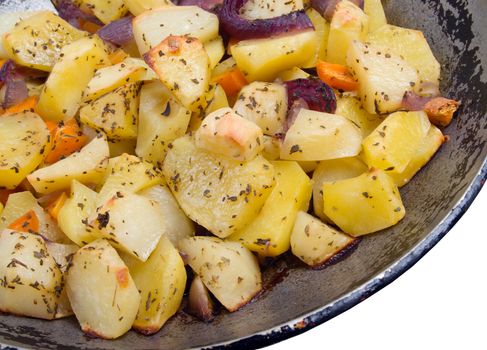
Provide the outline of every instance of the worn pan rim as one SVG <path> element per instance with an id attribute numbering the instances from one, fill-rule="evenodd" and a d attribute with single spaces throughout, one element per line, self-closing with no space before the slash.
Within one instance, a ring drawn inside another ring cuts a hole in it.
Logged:
<path id="1" fill-rule="evenodd" d="M 487 178 L 487 158 L 485 158 L 478 172 L 461 198 L 455 204 L 448 215 L 421 241 L 398 260 L 380 273 L 362 285 L 344 295 L 330 304 L 325 305 L 290 321 L 255 334 L 202 348 L 203 349 L 256 349 L 275 344 L 306 332 L 345 312 L 368 298 L 393 282 L 417 263 L 422 258 L 449 232 L 467 211 L 481 190 Z"/>

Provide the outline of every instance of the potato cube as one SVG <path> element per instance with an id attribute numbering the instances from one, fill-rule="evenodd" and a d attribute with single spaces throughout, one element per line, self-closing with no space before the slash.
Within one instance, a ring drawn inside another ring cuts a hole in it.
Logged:
<path id="1" fill-rule="evenodd" d="M 39 169 L 26 178 L 38 193 L 45 194 L 59 190 L 69 188 L 73 179 L 85 184 L 97 184 L 103 177 L 107 164 L 109 153 L 108 143 L 104 136 L 99 135 L 79 151 L 49 166 Z"/>
<path id="2" fill-rule="evenodd" d="M 327 57 L 328 62 L 345 65 L 347 52 L 350 46 L 354 40 L 363 41 L 368 33 L 368 17 L 358 6 L 351 2 L 346 0 L 342 0 L 336 5 L 336 9 L 330 24 L 330 29 L 328 38 Z"/>
<path id="3" fill-rule="evenodd" d="M 303 68 L 312 68 L 316 67 L 318 60 L 326 61 L 328 43 L 328 39 L 330 30 L 330 23 L 324 19 L 322 15 L 319 12 L 312 8 L 305 11 L 313 24 L 316 33 L 318 37 L 318 44 L 315 51 L 315 55 L 307 62 L 303 66 Z"/>
<path id="4" fill-rule="evenodd" d="M 222 37 L 220 36 L 219 36 L 205 43 L 204 44 L 204 48 L 208 55 L 210 63 L 210 69 L 214 69 L 216 65 L 220 62 L 225 53 L 225 49 Z"/>
<path id="5" fill-rule="evenodd" d="M 294 227 L 291 236 L 291 248 L 294 255 L 311 267 L 317 268 L 324 265 L 337 254 L 351 245 L 356 240 L 351 237 L 323 223 L 318 219 L 301 210 L 297 215 Z"/>
<path id="6" fill-rule="evenodd" d="M 209 58 L 202 44 L 198 39 L 188 37 L 171 35 L 144 55 L 145 60 L 149 65 L 157 74 L 163 83 L 185 107 L 194 112 L 203 109 L 207 106 L 205 95 L 209 89 L 210 73 L 210 63 Z"/>
<path id="7" fill-rule="evenodd" d="M 345 232 L 355 237 L 375 232 L 392 226 L 399 222 L 405 215 L 405 209 L 401 199 L 399 191 L 393 180 L 381 170 L 372 170 L 355 178 L 336 181 L 332 183 L 324 183 L 323 187 L 324 209 L 325 214 L 341 229 Z"/>
<path id="8" fill-rule="evenodd" d="M 387 50 L 387 48 L 376 46 L 355 41 L 350 46 L 347 56 L 347 64 L 352 74 L 359 81 L 359 94 L 362 104 L 366 111 L 372 114 L 382 114 L 395 112 L 402 107 L 402 102 L 404 94 L 419 85 L 420 80 L 417 71 L 411 66 L 400 56 Z"/>
<path id="9" fill-rule="evenodd" d="M 317 167 L 313 174 L 313 206 L 315 215 L 325 221 L 330 222 L 332 221 L 324 214 L 323 199 L 323 184 L 356 177 L 368 171 L 368 167 L 357 157 L 347 158 L 323 161 Z"/>
<path id="10" fill-rule="evenodd" d="M 8 53 L 5 49 L 3 43 L 3 37 L 8 33 L 14 29 L 16 24 L 22 21 L 40 13 L 40 11 L 17 11 L 15 12 L 8 12 L 0 14 L 0 59 L 5 59 L 5 60 L 9 59 Z"/>
<path id="11" fill-rule="evenodd" d="M 53 258 L 49 254 L 43 239 L 38 234 L 25 233 L 8 230 L 4 230 L 0 235 L 0 311 L 10 313 L 45 319 L 54 319 L 56 312 L 57 304 L 62 288 L 62 274 Z"/>
<path id="12" fill-rule="evenodd" d="M 331 114 L 304 109 L 301 109 L 295 121 L 287 132 L 281 148 L 281 159 L 303 161 L 315 161 L 357 156 L 361 152 L 362 135 L 360 130 L 356 125 L 346 118 L 336 114 Z"/>
<path id="13" fill-rule="evenodd" d="M 387 117 L 363 142 L 365 162 L 371 167 L 381 169 L 387 172 L 395 171 L 400 173 L 404 170 L 418 150 L 429 130 L 431 125 L 426 113 L 422 112 L 396 112 Z"/>
<path id="14" fill-rule="evenodd" d="M 110 199 L 103 205 L 96 210 L 95 219 L 89 224 L 97 229 L 101 237 L 106 239 L 117 248 L 143 261 L 146 261 L 157 245 L 160 238 L 164 231 L 164 219 L 160 214 L 160 209 L 158 203 L 140 195 L 127 193 L 127 194 L 118 192 L 116 196 Z"/>
<path id="15" fill-rule="evenodd" d="M 263 157 L 268 160 L 270 161 L 277 160 L 280 158 L 280 152 L 281 142 L 278 138 L 265 135 L 264 134 L 263 140 L 264 146 L 263 153 Z"/>
<path id="16" fill-rule="evenodd" d="M 195 142 L 196 146 L 207 151 L 229 157 L 237 160 L 250 161 L 263 151 L 263 134 L 261 129 L 254 123 L 242 117 L 229 108 L 223 108 L 212 113 L 205 118 L 202 124 L 195 134 Z"/>
<path id="17" fill-rule="evenodd" d="M 174 4 L 169 0 L 124 0 L 125 4 L 129 10 L 134 16 L 138 16 L 143 13 L 149 10 L 160 7 L 165 6 L 173 6 Z"/>
<path id="18" fill-rule="evenodd" d="M 96 201 L 97 193 L 86 186 L 75 180 L 73 180 L 71 184 L 71 194 L 70 198 L 66 200 L 58 215 L 58 224 L 65 234 L 75 243 L 79 246 L 83 246 L 94 241 L 97 237 L 96 233 L 93 228 L 88 225 L 88 220 L 95 211 L 96 209 Z"/>
<path id="19" fill-rule="evenodd" d="M 96 71 L 83 94 L 83 101 L 87 101 L 90 102 L 124 85 L 137 82 L 143 80 L 147 75 L 148 70 L 150 69 L 142 59 L 126 58 L 125 60 L 115 65 L 101 68 Z"/>
<path id="20" fill-rule="evenodd" d="M 126 154 L 124 154 L 116 158 L 110 160 L 103 186 L 99 192 L 97 199 L 97 207 L 105 203 L 113 197 L 116 197 L 118 192 L 125 193 L 135 193 L 141 190 L 160 184 L 164 183 L 164 179 L 161 170 L 153 166 L 152 164 L 137 157 Z"/>
<path id="21" fill-rule="evenodd" d="M 141 295 L 138 314 L 133 326 L 134 329 L 146 335 L 153 334 L 159 331 L 169 318 L 173 316 L 178 310 L 181 304 L 186 285 L 187 278 L 184 263 L 178 251 L 173 245 L 168 238 L 163 236 L 156 248 L 150 257 L 146 262 L 139 262 L 129 265 L 130 272 Z"/>
<path id="22" fill-rule="evenodd" d="M 232 235 L 228 239 L 239 242 L 252 251 L 256 252 L 263 256 L 277 256 L 289 250 L 290 246 L 290 237 L 296 216 L 299 211 L 308 209 L 312 191 L 312 182 L 306 174 L 296 162 L 277 161 L 272 163 L 275 169 L 276 175 L 276 185 L 262 209 L 257 217 L 252 221 L 242 230 Z"/>
<path id="23" fill-rule="evenodd" d="M 266 19 L 281 16 L 296 11 L 303 10 L 304 6 L 303 4 L 303 0 L 275 1 L 276 0 L 250 0 L 245 3 L 240 10 L 240 15 L 245 18 L 250 20 L 261 19 Z"/>
<path id="24" fill-rule="evenodd" d="M 16 114 L 0 117 L 0 187 L 12 189 L 18 186 L 25 178 L 29 174 L 36 169 L 43 160 L 46 150 L 49 146 L 50 136 L 49 130 L 41 118 L 37 115 L 31 112 L 25 112 Z"/>
<path id="25" fill-rule="evenodd" d="M 159 81 L 155 81 L 144 85 L 141 90 L 139 112 L 138 136 L 137 139 L 136 154 L 143 159 L 161 167 L 168 149 L 172 141 L 180 137 L 185 135 L 191 118 L 191 112 L 180 104 L 171 94 L 167 88 Z"/>
<path id="26" fill-rule="evenodd" d="M 205 285 L 216 298 L 231 312 L 235 311 L 251 301 L 253 297 L 259 293 L 262 288 L 262 283 L 260 270 L 256 259 L 253 254 L 239 243 L 235 242 L 224 241 L 213 237 L 204 237 L 200 236 L 186 239 L 180 242 L 179 247 L 181 251 L 188 257 L 188 263 L 196 274 L 200 277 Z"/>
<path id="27" fill-rule="evenodd" d="M 176 247 L 178 243 L 181 239 L 190 237 L 194 235 L 195 229 L 193 223 L 180 208 L 176 200 L 167 186 L 157 185 L 139 192 L 139 194 L 157 203 L 159 207 L 160 216 L 164 218 L 164 224 L 162 229 L 163 235 L 169 239 Z"/>
<path id="28" fill-rule="evenodd" d="M 72 259 L 72 265 L 68 270 L 66 278 L 67 293 L 74 312 L 81 326 L 82 331 L 90 335 L 108 339 L 118 338 L 130 329 L 136 317 L 140 300 L 140 295 L 127 267 L 121 259 L 114 248 L 104 239 L 99 239 L 79 249 Z"/>
<path id="29" fill-rule="evenodd" d="M 280 72 L 294 67 L 303 65 L 314 56 L 318 40 L 318 36 L 314 30 L 299 33 L 271 38 L 243 40 L 239 42 L 231 48 L 231 52 L 235 60 L 238 67 L 249 82 L 256 81 L 273 81 Z"/>
<path id="30" fill-rule="evenodd" d="M 96 36 L 92 37 L 82 38 L 62 48 L 61 57 L 56 63 L 49 76 L 41 93 L 37 107 L 38 113 L 44 118 L 55 121 L 71 119 L 75 116 L 81 106 L 82 94 L 98 68 L 109 65 L 108 49 L 101 39 Z"/>
<path id="31" fill-rule="evenodd" d="M 417 30 L 403 28 L 391 25 L 384 25 L 377 30 L 371 33 L 367 37 L 367 41 L 374 45 L 386 47 L 390 51 L 403 57 L 406 62 L 413 68 L 417 70 L 421 82 L 430 82 L 439 85 L 441 65 L 436 59 L 426 39 L 421 31 Z"/>
<path id="32" fill-rule="evenodd" d="M 113 21 L 119 19 L 127 14 L 128 10 L 123 0 L 74 0 L 75 4 L 85 6 L 90 9 L 97 18 L 101 20 L 104 24 L 108 24 Z"/>
<path id="33" fill-rule="evenodd" d="M 141 55 L 142 55 L 158 45 L 165 39 L 171 35 L 176 35 L 187 36 L 199 39 L 202 43 L 218 37 L 219 23 L 217 16 L 196 6 L 162 6 L 138 15 L 133 21 L 133 30 L 135 39 Z"/>
<path id="34" fill-rule="evenodd" d="M 393 178 L 397 186 L 401 187 L 407 184 L 423 166 L 425 166 L 442 145 L 445 141 L 445 137 L 440 129 L 439 129 L 432 124 L 428 132 L 428 133 L 406 167 L 402 172 L 391 171 L 387 174 Z"/>
<path id="35" fill-rule="evenodd" d="M 80 111 L 80 119 L 82 123 L 87 125 L 96 130 L 104 132 L 110 139 L 135 139 L 137 136 L 137 131 L 138 113 L 141 84 L 138 82 L 124 85 L 82 107 Z"/>
<path id="36" fill-rule="evenodd" d="M 254 82 L 241 89 L 236 102 L 233 108 L 236 113 L 258 125 L 266 135 L 272 136 L 283 132 L 288 108 L 288 100 L 286 88 L 281 84 L 276 83 Z"/>
<path id="37" fill-rule="evenodd" d="M 47 241 L 46 245 L 48 253 L 52 256 L 63 275 L 62 280 L 62 290 L 59 297 L 56 312 L 55 318 L 57 319 L 67 317 L 73 315 L 73 311 L 68 297 L 65 283 L 65 279 L 64 275 L 68 268 L 72 260 L 72 258 L 79 248 L 77 245 L 71 244 L 61 244 Z"/>
<path id="38" fill-rule="evenodd" d="M 364 13 L 368 16 L 369 20 L 369 34 L 375 31 L 383 26 L 387 24 L 387 20 L 381 0 L 364 0 Z"/>
<path id="39" fill-rule="evenodd" d="M 191 137 L 187 136 L 177 140 L 173 143 L 173 147 L 168 153 L 164 165 L 163 172 L 170 188 L 184 212 L 192 219 L 219 237 L 224 238 L 241 229 L 257 216 L 272 190 L 275 183 L 273 166 L 261 156 L 257 156 L 254 160 L 242 163 L 229 158 L 216 155 L 196 147 Z"/>
<path id="40" fill-rule="evenodd" d="M 71 43 L 86 36 L 87 34 L 77 29 L 50 11 L 42 11 L 26 18 L 21 21 L 4 36 L 3 41 L 3 46 L 9 57 L 19 64 L 25 66 L 49 72 L 62 56 L 62 48 Z"/>
<path id="41" fill-rule="evenodd" d="M 13 222 L 32 209 L 35 213 L 39 222 L 39 234 L 53 242 L 64 243 L 68 243 L 69 239 L 65 235 L 60 229 L 56 223 L 48 213 L 41 207 L 32 193 L 28 191 L 13 193 L 9 195 L 6 205 L 0 217 L 0 232 L 9 226 Z"/>
<path id="42" fill-rule="evenodd" d="M 359 127 L 361 131 L 364 138 L 368 136 L 371 132 L 375 130 L 384 119 L 385 118 L 381 116 L 376 114 L 371 114 L 366 111 L 363 107 L 361 102 L 358 98 L 350 96 L 343 96 L 337 98 L 337 108 L 335 113 L 345 117 L 351 121 Z"/>

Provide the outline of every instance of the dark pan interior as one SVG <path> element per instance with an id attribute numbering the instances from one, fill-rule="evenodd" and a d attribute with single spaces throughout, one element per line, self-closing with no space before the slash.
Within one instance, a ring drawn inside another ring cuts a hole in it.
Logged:
<path id="1" fill-rule="evenodd" d="M 256 347 L 280 340 L 307 329 L 340 313 L 384 286 L 406 270 L 441 238 L 465 211 L 485 181 L 487 148 L 487 74 L 484 70 L 487 65 L 487 1 L 480 0 L 474 1 L 449 0 L 421 1 L 385 0 L 384 4 L 391 23 L 423 30 L 443 68 L 442 92 L 447 96 L 461 100 L 462 106 L 456 119 L 444 132 L 451 138 L 433 160 L 402 192 L 408 213 L 405 220 L 395 227 L 364 239 L 353 254 L 346 259 L 321 271 L 312 271 L 294 263 L 292 259 L 283 260 L 266 275 L 271 287 L 262 297 L 242 310 L 233 314 L 221 314 L 210 324 L 195 322 L 193 318 L 182 313 L 170 320 L 159 334 L 148 337 L 131 332 L 115 342 L 88 338 L 82 334 L 74 318 L 49 322 L 11 316 L 0 316 L 0 342 L 12 346 L 48 349 L 175 349 L 211 346 L 217 344 L 232 344 L 236 348 Z M 0 0 L 0 4 L 10 0 Z"/>

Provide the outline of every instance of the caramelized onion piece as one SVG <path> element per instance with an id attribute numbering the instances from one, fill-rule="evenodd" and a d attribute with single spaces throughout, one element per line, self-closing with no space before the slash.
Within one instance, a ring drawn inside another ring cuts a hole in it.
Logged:
<path id="1" fill-rule="evenodd" d="M 240 14 L 240 10 L 248 0 L 224 0 L 223 5 L 219 13 L 220 21 L 225 32 L 232 38 L 240 40 L 262 38 L 267 38 L 278 35 L 288 33 L 298 32 L 314 28 L 312 22 L 306 14 L 304 10 L 292 12 L 288 14 L 272 18 L 251 20 L 244 19 Z"/>

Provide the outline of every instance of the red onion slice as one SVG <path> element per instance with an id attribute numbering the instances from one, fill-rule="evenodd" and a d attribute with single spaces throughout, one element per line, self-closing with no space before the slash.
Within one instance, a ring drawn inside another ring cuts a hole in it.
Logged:
<path id="1" fill-rule="evenodd" d="M 239 40 L 263 38 L 267 38 L 286 33 L 292 33 L 314 28 L 312 22 L 306 14 L 304 10 L 292 12 L 288 14 L 268 19 L 245 20 L 240 14 L 240 10 L 248 0 L 225 0 L 219 14 L 220 21 L 225 32 L 231 37 Z"/>
<path id="2" fill-rule="evenodd" d="M 223 5 L 223 0 L 181 0 L 178 2 L 178 6 L 197 6 L 207 11 L 211 12 L 215 12 L 217 8 Z"/>
<path id="3" fill-rule="evenodd" d="M 321 112 L 331 113 L 335 113 L 337 105 L 335 93 L 332 88 L 317 78 L 310 78 L 308 79 L 300 79 L 284 82 L 288 93 L 288 106 L 292 107 L 297 100 L 302 99 L 308 104 L 309 109 Z"/>
<path id="4" fill-rule="evenodd" d="M 6 84 L 6 90 L 4 99 L 3 104 L 3 108 L 6 109 L 18 104 L 28 98 L 28 90 L 26 84 L 24 80 L 9 80 Z"/>
<path id="5" fill-rule="evenodd" d="M 97 33 L 102 39 L 116 45 L 120 46 L 124 45 L 128 43 L 134 39 L 133 28 L 132 24 L 133 16 L 128 16 L 112 22 L 106 25 L 100 29 Z"/>
<path id="6" fill-rule="evenodd" d="M 213 320 L 215 316 L 214 305 L 208 290 L 203 283 L 199 276 L 195 276 L 191 284 L 190 291 L 189 289 L 188 306 L 187 311 L 191 314 L 202 320 L 202 321 L 209 322 Z"/>
<path id="7" fill-rule="evenodd" d="M 52 2 L 56 8 L 58 12 L 59 16 L 68 22 L 75 27 L 79 29 L 79 20 L 83 20 L 91 22 L 102 26 L 104 24 L 100 20 L 93 15 L 86 13 L 82 10 L 71 0 L 57 0 Z"/>

